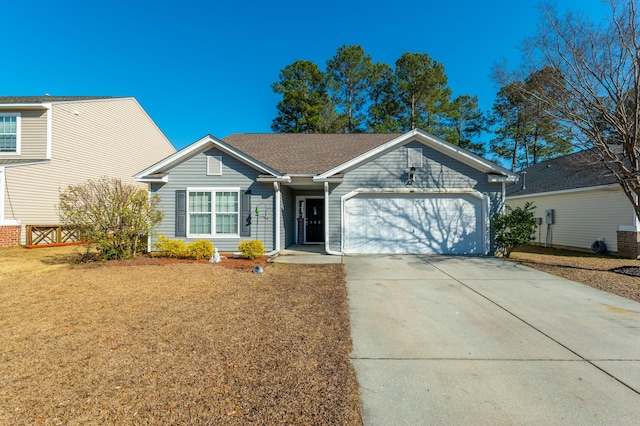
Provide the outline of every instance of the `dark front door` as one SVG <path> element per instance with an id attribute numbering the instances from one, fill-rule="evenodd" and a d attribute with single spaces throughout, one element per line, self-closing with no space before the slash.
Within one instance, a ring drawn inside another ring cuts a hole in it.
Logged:
<path id="1" fill-rule="evenodd" d="M 324 199 L 306 199 L 306 241 L 307 243 L 324 242 Z"/>

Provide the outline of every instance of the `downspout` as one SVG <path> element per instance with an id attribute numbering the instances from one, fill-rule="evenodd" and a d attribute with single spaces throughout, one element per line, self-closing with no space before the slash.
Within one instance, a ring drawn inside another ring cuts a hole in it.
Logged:
<path id="1" fill-rule="evenodd" d="M 483 211 L 485 228 L 483 242 L 484 245 L 483 250 L 485 256 L 489 254 L 491 250 L 491 225 L 492 227 L 491 218 L 491 200 L 489 194 L 485 192 L 483 199 Z M 503 189 L 504 187 L 504 181 L 503 183 Z"/>
<path id="2" fill-rule="evenodd" d="M 152 248 L 151 243 L 152 237 L 151 232 L 149 232 L 147 238 L 147 253 L 151 253 L 152 252 Z M 151 204 L 152 191 L 151 187 L 151 183 L 147 183 L 148 203 L 149 207 Z"/>
<path id="3" fill-rule="evenodd" d="M 275 193 L 275 207 L 274 211 L 275 223 L 275 230 L 274 253 L 280 252 L 280 237 L 281 215 L 281 195 L 279 182 L 273 182 L 274 189 Z"/>
<path id="4" fill-rule="evenodd" d="M 325 203 L 324 208 L 325 216 L 324 220 L 325 226 L 324 233 L 325 231 L 325 252 L 330 255 L 336 255 L 341 256 L 345 253 L 335 251 L 330 249 L 329 232 L 329 184 L 326 180 L 324 183 L 324 201 Z"/>

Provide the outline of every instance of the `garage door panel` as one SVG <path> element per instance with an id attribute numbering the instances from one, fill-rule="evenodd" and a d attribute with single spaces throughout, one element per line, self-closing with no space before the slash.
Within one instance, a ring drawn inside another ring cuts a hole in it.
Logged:
<path id="1" fill-rule="evenodd" d="M 427 196 L 356 196 L 345 203 L 345 252 L 350 253 L 381 253 L 398 254 L 407 253 L 430 254 L 469 254 L 482 252 L 481 213 L 481 204 L 480 200 L 470 196 L 431 195 Z"/>

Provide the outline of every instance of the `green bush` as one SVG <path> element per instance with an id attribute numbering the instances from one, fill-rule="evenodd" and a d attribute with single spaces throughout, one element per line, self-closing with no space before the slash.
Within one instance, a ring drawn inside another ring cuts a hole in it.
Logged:
<path id="1" fill-rule="evenodd" d="M 504 257 L 509 258 L 513 250 L 517 247 L 528 244 L 535 239 L 535 232 L 536 222 L 533 211 L 536 207 L 530 202 L 526 202 L 523 208 L 519 207 L 514 209 L 509 206 L 506 206 L 508 214 L 497 214 L 493 216 L 493 223 L 496 237 L 495 237 L 498 250 Z"/>
<path id="2" fill-rule="evenodd" d="M 161 252 L 165 257 L 198 259 L 209 258 L 213 255 L 214 247 L 210 240 L 200 240 L 190 243 L 186 243 L 181 240 L 175 240 L 169 239 L 164 235 L 160 235 L 156 241 L 155 244 L 156 249 Z"/>
<path id="3" fill-rule="evenodd" d="M 242 254 L 243 257 L 254 260 L 264 255 L 265 253 L 265 247 L 263 243 L 259 240 L 252 240 L 248 241 L 244 241 L 239 244 L 238 249 Z"/>
<path id="4" fill-rule="evenodd" d="M 185 242 L 181 240 L 173 240 L 169 239 L 164 235 L 160 235 L 157 239 L 155 243 L 155 247 L 158 251 L 162 252 L 164 256 L 169 257 L 176 258 L 180 258 L 185 257 L 187 247 Z"/>
<path id="5" fill-rule="evenodd" d="M 214 248 L 213 244 L 208 240 L 197 240 L 197 241 L 187 244 L 186 251 L 186 257 L 193 259 L 200 259 L 211 258 L 213 254 Z"/>

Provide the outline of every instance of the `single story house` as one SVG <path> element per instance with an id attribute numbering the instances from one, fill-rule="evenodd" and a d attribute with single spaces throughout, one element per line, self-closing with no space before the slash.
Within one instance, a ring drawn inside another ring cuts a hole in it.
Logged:
<path id="1" fill-rule="evenodd" d="M 233 134 L 223 139 L 207 136 L 137 174 L 135 180 L 148 183 L 150 192 L 159 196 L 164 217 L 155 234 L 190 241 L 208 238 L 221 251 L 237 251 L 239 241 L 257 239 L 263 241 L 268 252 L 276 252 L 295 244 L 323 244 L 328 254 L 383 253 L 456 254 L 486 254 L 494 250 L 490 216 L 503 209 L 505 184 L 516 180 L 518 176 L 508 170 L 421 130 L 415 130 L 402 134 Z"/>
<path id="2" fill-rule="evenodd" d="M 599 247 L 603 241 L 608 251 L 624 257 L 637 258 L 640 253 L 639 246 L 640 224 L 635 214 L 633 206 L 614 177 L 602 163 L 594 159 L 589 151 L 581 151 L 561 157 L 542 162 L 520 171 L 520 182 L 507 184 L 506 201 L 510 207 L 522 207 L 527 202 L 532 202 L 536 208 L 534 212 L 538 220 L 536 239 L 537 244 L 553 247 L 586 250 L 590 251 L 596 242 Z"/>

